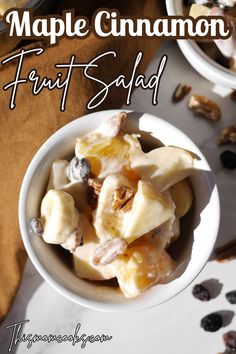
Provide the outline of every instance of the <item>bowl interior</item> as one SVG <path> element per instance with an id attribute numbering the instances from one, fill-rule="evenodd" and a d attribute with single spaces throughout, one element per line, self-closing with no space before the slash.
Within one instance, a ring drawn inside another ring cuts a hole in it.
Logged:
<path id="1" fill-rule="evenodd" d="M 188 285 L 200 271 L 209 257 L 215 241 L 217 233 L 219 216 L 219 207 L 217 190 L 207 162 L 198 149 L 188 137 L 171 125 L 160 119 L 147 114 L 141 114 L 129 111 L 125 131 L 129 133 L 136 133 L 141 135 L 141 140 L 153 147 L 159 145 L 160 141 L 166 145 L 178 146 L 192 151 L 200 157 L 195 164 L 199 170 L 190 178 L 195 198 L 194 207 L 182 223 L 182 235 L 179 241 L 173 247 L 171 251 L 178 265 L 172 281 L 166 284 L 153 286 L 141 296 L 132 300 L 124 298 L 118 288 L 102 282 L 92 282 L 81 280 L 74 275 L 70 262 L 70 257 L 66 256 L 61 247 L 47 244 L 40 238 L 34 237 L 29 233 L 28 220 L 39 214 L 39 207 L 47 185 L 51 164 L 55 159 L 66 158 L 73 156 L 76 138 L 96 128 L 107 117 L 118 111 L 106 111 L 92 114 L 74 121 L 64 127 L 52 136 L 40 149 L 32 161 L 25 176 L 20 195 L 19 213 L 21 232 L 25 246 L 33 263 L 44 278 L 61 293 L 77 303 L 99 310 L 112 311 L 142 309 L 162 303 L 175 295 Z M 210 231 L 208 227 L 210 217 L 214 218 L 215 223 Z"/>

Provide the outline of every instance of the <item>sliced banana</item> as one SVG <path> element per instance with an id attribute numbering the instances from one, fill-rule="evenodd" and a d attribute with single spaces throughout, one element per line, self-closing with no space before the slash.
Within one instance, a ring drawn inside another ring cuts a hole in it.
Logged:
<path id="1" fill-rule="evenodd" d="M 117 237 L 124 238 L 129 243 L 162 224 L 170 218 L 174 213 L 174 209 L 175 207 L 169 192 L 161 193 L 157 192 L 152 186 L 150 182 L 143 181 L 139 181 L 137 187 L 121 174 L 112 174 L 105 179 L 100 192 L 97 209 L 94 215 L 94 227 L 99 238 L 104 241 L 104 240 Z M 137 191 L 134 197 L 131 209 L 127 211 L 113 211 L 113 197 L 115 193 L 115 189 L 124 186 Z"/>
<path id="2" fill-rule="evenodd" d="M 62 191 L 49 190 L 43 199 L 41 206 L 41 216 L 43 220 L 44 226 L 44 231 L 42 236 L 46 243 L 59 244 L 65 243 L 72 233 L 73 233 L 77 230 L 79 222 L 79 214 L 76 208 L 75 209 L 74 201 L 70 194 Z"/>
<path id="3" fill-rule="evenodd" d="M 190 186 L 187 180 L 185 179 L 173 185 L 170 189 L 171 194 L 174 202 L 176 206 L 175 212 L 176 216 L 180 218 L 184 216 L 190 209 L 192 205 L 193 199 L 193 194 Z"/>
<path id="4" fill-rule="evenodd" d="M 131 298 L 138 296 L 147 288 L 163 280 L 174 270 L 175 266 L 174 262 L 162 247 L 158 239 L 146 239 L 141 238 L 129 246 L 124 255 L 120 256 L 117 260 L 113 262 L 114 272 L 117 277 L 120 288 L 126 297 Z"/>
<path id="5" fill-rule="evenodd" d="M 113 268 L 111 264 L 101 265 L 95 265 L 92 261 L 92 257 L 95 251 L 99 244 L 99 239 L 96 235 L 94 228 L 83 214 L 80 215 L 81 221 L 81 226 L 83 241 L 83 245 L 78 247 L 73 255 L 73 265 L 75 274 L 79 277 L 84 279 L 95 280 L 104 280 L 114 278 L 114 273 Z"/>
<path id="6" fill-rule="evenodd" d="M 175 147 L 161 147 L 151 151 L 148 153 L 138 154 L 134 154 L 131 160 L 131 167 L 143 180 L 150 181 L 159 191 L 163 191 L 183 179 L 189 176 L 193 173 L 194 167 L 194 159 L 191 154 L 187 151 L 183 149 Z"/>

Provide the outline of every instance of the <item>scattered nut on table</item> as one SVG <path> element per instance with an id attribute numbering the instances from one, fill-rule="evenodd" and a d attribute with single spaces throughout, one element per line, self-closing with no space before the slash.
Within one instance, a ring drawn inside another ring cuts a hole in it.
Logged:
<path id="1" fill-rule="evenodd" d="M 212 121 L 218 121 L 221 117 L 221 110 L 219 106 L 213 101 L 203 96 L 197 95 L 192 95 L 190 98 L 188 106 L 194 113 L 195 114 L 203 117 L 208 119 Z"/>
<path id="2" fill-rule="evenodd" d="M 233 125 L 228 127 L 223 128 L 219 136 L 219 144 L 234 143 L 236 143 L 236 124 Z"/>
<path id="3" fill-rule="evenodd" d="M 179 83 L 176 88 L 174 92 L 172 97 L 172 101 L 176 103 L 182 101 L 187 94 L 188 96 L 188 94 L 191 90 L 192 89 L 191 86 L 185 84 Z"/>

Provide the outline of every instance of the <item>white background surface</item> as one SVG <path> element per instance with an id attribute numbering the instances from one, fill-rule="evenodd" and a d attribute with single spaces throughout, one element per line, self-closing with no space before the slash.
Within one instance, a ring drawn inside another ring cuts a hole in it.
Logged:
<path id="1" fill-rule="evenodd" d="M 42 342 L 34 344 L 31 349 L 27 349 L 25 343 L 20 343 L 12 352 L 19 354 L 31 353 L 36 354 L 78 353 L 82 351 L 86 353 L 111 354 L 129 353 L 142 354 L 146 353 L 167 354 L 216 354 L 224 351 L 222 334 L 231 330 L 236 330 L 236 320 L 234 313 L 236 306 L 229 304 L 225 298 L 225 293 L 236 288 L 235 272 L 236 260 L 225 264 L 220 264 L 210 260 L 193 284 L 210 279 L 217 279 L 220 294 L 209 302 L 203 303 L 193 298 L 191 294 L 192 285 L 174 299 L 154 309 L 141 312 L 125 314 L 107 314 L 93 311 L 79 306 L 62 297 L 43 280 L 28 260 L 24 273 L 22 284 L 10 312 L 0 328 L 0 354 L 7 353 L 11 335 L 10 330 L 5 331 L 4 326 L 26 319 L 31 320 L 24 328 L 24 334 L 73 334 L 77 324 L 81 323 L 80 334 L 110 334 L 114 337 L 110 342 L 89 344 L 83 350 L 78 343 L 74 348 L 69 342 L 59 344 L 55 343 L 47 344 Z M 219 159 L 220 151 L 229 147 L 219 148 L 217 144 L 217 135 L 223 126 L 235 123 L 235 111 L 236 103 L 227 98 L 223 98 L 212 91 L 214 85 L 199 76 L 189 65 L 173 42 L 162 45 L 146 73 L 148 77 L 157 70 L 160 57 L 164 54 L 168 55 L 169 60 L 161 82 L 158 106 L 151 106 L 151 99 L 152 91 L 135 90 L 129 109 L 150 113 L 165 119 L 184 131 L 202 150 L 216 175 L 221 201 L 221 225 L 216 245 L 217 247 L 236 237 L 236 170 L 232 171 L 223 169 Z M 214 98 L 220 104 L 223 114 L 221 122 L 215 124 L 193 116 L 187 107 L 187 99 L 175 105 L 171 103 L 171 97 L 174 89 L 179 82 L 184 82 L 189 84 L 193 87 L 192 92 Z M 224 316 L 229 324 L 215 333 L 204 332 L 199 324 L 202 317 L 214 311 L 227 311 Z M 209 220 L 209 230 L 214 221 Z M 236 151 L 235 146 L 229 149 Z"/>

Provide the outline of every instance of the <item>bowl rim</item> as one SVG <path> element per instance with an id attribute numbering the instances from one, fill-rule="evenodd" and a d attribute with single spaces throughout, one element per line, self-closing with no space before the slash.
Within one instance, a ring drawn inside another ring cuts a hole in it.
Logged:
<path id="1" fill-rule="evenodd" d="M 30 259 L 37 270 L 44 279 L 59 293 L 73 302 L 88 308 L 98 311 L 114 313 L 123 312 L 123 311 L 130 312 L 143 310 L 155 307 L 173 298 L 187 288 L 198 275 L 204 267 L 208 260 L 211 254 L 217 237 L 220 220 L 220 206 L 218 189 L 216 184 L 214 182 L 214 189 L 211 195 L 211 200 L 213 200 L 215 207 L 214 223 L 212 233 L 211 241 L 205 254 L 198 266 L 185 281 L 183 285 L 178 284 L 177 290 L 169 296 L 163 301 L 140 306 L 139 303 L 130 302 L 125 304 L 121 303 L 116 303 L 100 302 L 83 297 L 70 290 L 55 280 L 38 258 L 37 253 L 35 252 L 31 243 L 31 235 L 29 234 L 27 226 L 28 222 L 26 219 L 25 215 L 27 200 L 27 192 L 36 169 L 44 155 L 61 135 L 69 128 L 78 128 L 78 124 L 86 119 L 91 118 L 99 114 L 105 113 L 111 115 L 115 114 L 124 110 L 114 109 L 116 110 L 106 110 L 88 114 L 76 119 L 65 125 L 48 138 L 38 150 L 31 161 L 25 173 L 20 191 L 18 209 L 18 214 L 21 236 L 26 250 Z M 145 114 L 148 118 L 156 123 L 160 122 L 168 127 L 178 134 L 181 135 L 194 146 L 194 150 L 201 158 L 214 179 L 214 176 L 206 159 L 199 149 L 190 138 L 179 129 L 162 119 L 150 114 Z M 125 110 L 128 113 L 139 113 L 131 110 Z M 184 272 L 178 279 L 182 278 L 186 272 Z M 208 184 L 211 182 L 207 179 Z"/>
<path id="2" fill-rule="evenodd" d="M 226 87 L 230 89 L 236 89 L 236 73 L 224 67 L 216 62 L 205 53 L 197 44 L 193 39 L 178 39 L 177 42 L 182 52 L 188 61 L 194 68 L 199 73 L 204 77 L 216 84 Z M 169 16 L 173 16 L 180 15 L 178 6 L 175 0 L 166 0 L 166 6 L 167 12 Z"/>

